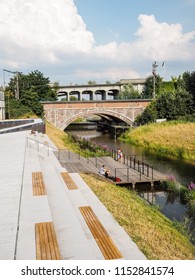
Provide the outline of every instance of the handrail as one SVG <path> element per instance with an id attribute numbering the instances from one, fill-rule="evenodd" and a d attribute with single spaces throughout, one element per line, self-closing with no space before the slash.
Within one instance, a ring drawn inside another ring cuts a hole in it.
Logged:
<path id="1" fill-rule="evenodd" d="M 41 144 L 53 149 L 58 151 L 60 149 L 57 149 L 57 148 L 50 145 L 46 143 L 39 141 L 38 140 L 33 138 L 27 137 L 27 139 L 33 140 L 33 141 Z M 28 141 L 27 144 L 28 146 Z"/>

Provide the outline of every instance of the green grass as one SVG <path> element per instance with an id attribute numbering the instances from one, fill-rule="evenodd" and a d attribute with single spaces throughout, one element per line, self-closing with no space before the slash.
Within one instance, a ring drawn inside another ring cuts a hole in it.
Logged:
<path id="1" fill-rule="evenodd" d="M 138 196 L 135 192 L 127 190 L 126 188 L 119 187 L 99 179 L 89 174 L 81 174 L 82 177 L 118 222 L 138 246 L 148 259 L 161 260 L 182 260 L 193 259 L 193 247 L 187 237 L 179 232 L 174 223 L 161 214 L 158 209 L 150 206 Z"/>
<path id="2" fill-rule="evenodd" d="M 139 127 L 135 129 L 131 130 L 124 135 L 121 139 L 127 142 L 147 148 L 155 151 L 160 153 L 195 162 L 195 123 L 179 122 L 165 122 L 158 124 L 150 124 Z"/>

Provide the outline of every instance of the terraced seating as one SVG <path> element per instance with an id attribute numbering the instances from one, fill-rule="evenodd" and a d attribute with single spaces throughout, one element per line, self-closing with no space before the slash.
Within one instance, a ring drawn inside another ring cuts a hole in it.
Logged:
<path id="1" fill-rule="evenodd" d="M 35 226 L 36 247 L 36 259 L 39 260 L 60 260 L 61 258 L 57 240 L 53 224 L 53 222 L 44 222 L 42 223 L 36 223 Z"/>
<path id="2" fill-rule="evenodd" d="M 62 177 L 66 185 L 69 190 L 74 190 L 78 189 L 78 188 L 70 176 L 67 172 L 61 172 Z"/>
<path id="3" fill-rule="evenodd" d="M 32 172 L 32 182 L 33 192 L 33 196 L 35 196 L 46 195 L 47 193 L 46 194 L 46 189 L 43 177 L 42 172 Z"/>
<path id="4" fill-rule="evenodd" d="M 86 222 L 90 230 L 100 249 L 103 255 L 106 260 L 115 259 L 119 259 L 123 257 L 122 255 L 116 246 L 107 232 L 95 214 L 90 206 L 82 206 L 84 207 L 79 207 L 80 211 Z"/>

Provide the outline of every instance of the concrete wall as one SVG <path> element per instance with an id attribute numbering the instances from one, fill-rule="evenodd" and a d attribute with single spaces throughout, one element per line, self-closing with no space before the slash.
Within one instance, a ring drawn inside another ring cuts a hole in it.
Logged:
<path id="1" fill-rule="evenodd" d="M 26 119 L 24 120 L 9 120 L 1 121 L 0 124 L 0 134 L 15 132 L 19 131 L 30 130 L 34 130 L 38 132 L 42 132 L 44 134 L 46 129 L 45 128 L 45 124 L 43 120 L 39 119 Z"/>

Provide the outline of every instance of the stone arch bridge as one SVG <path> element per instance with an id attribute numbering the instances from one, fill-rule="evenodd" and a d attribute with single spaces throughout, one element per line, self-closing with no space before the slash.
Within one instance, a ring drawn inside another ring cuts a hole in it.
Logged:
<path id="1" fill-rule="evenodd" d="M 101 101 L 69 102 L 42 102 L 44 108 L 46 120 L 48 121 L 60 129 L 63 130 L 70 124 L 79 118 L 88 118 L 96 115 L 111 121 L 113 120 L 118 123 L 123 122 L 132 127 L 134 121 L 136 117 L 144 111 L 146 107 L 152 100 L 141 100 L 117 101 L 111 100 L 113 101 Z"/>

